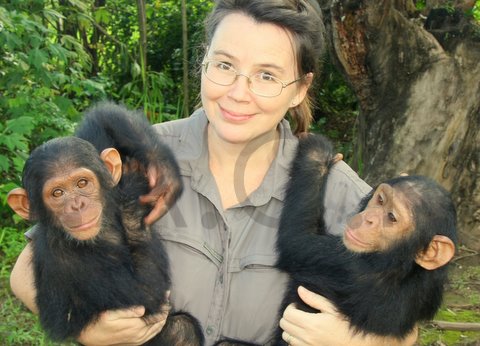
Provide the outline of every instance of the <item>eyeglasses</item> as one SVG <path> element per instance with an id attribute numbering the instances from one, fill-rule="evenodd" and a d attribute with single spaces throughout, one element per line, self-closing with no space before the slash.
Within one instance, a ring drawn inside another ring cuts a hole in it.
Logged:
<path id="1" fill-rule="evenodd" d="M 219 85 L 226 86 L 232 85 L 236 80 L 238 76 L 243 76 L 247 78 L 249 89 L 256 95 L 264 97 L 274 97 L 280 95 L 283 89 L 290 85 L 299 81 L 305 77 L 303 76 L 291 82 L 284 82 L 266 72 L 260 72 L 249 76 L 245 74 L 237 72 L 230 64 L 214 60 L 210 60 L 202 63 L 204 75 L 212 82 Z"/>

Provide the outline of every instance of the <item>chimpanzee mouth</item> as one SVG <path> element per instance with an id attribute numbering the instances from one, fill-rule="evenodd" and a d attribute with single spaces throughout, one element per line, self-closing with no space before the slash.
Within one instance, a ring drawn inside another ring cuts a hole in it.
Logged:
<path id="1" fill-rule="evenodd" d="M 355 231 L 353 230 L 347 226 L 345 231 L 344 233 L 344 237 L 349 241 L 360 246 L 364 247 L 368 247 L 370 244 L 364 242 L 359 239 L 355 236 Z"/>
<path id="2" fill-rule="evenodd" d="M 78 232 L 87 231 L 98 224 L 100 222 L 98 222 L 100 218 L 101 214 L 99 214 L 91 220 L 85 223 L 79 224 L 81 225 L 69 227 L 70 231 L 74 232 Z"/>

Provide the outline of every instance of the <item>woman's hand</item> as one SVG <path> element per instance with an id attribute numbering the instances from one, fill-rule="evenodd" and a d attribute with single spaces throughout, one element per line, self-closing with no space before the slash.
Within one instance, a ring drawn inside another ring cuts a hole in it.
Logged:
<path id="1" fill-rule="evenodd" d="M 161 331 L 166 322 L 170 308 L 169 304 L 165 304 L 162 308 L 160 313 L 143 318 L 146 309 L 142 306 L 139 306 L 126 309 L 112 310 L 106 311 L 101 314 L 98 320 L 92 323 L 84 329 L 78 338 L 77 341 L 84 345 L 90 346 L 111 345 L 141 345 L 152 338 Z"/>
<path id="2" fill-rule="evenodd" d="M 280 322 L 280 327 L 284 330 L 282 337 L 289 345 L 296 346 L 312 345 L 319 346 L 324 345 L 353 346 L 396 345 L 401 346 L 414 345 L 417 337 L 417 328 L 404 339 L 401 340 L 394 338 L 379 336 L 372 334 L 354 333 L 345 317 L 337 311 L 330 301 L 329 301 L 322 296 L 309 291 L 303 287 L 299 287 L 298 292 L 299 296 L 306 304 L 319 311 L 318 313 L 310 313 L 297 309 L 292 303 L 287 307 Z"/>
<path id="3" fill-rule="evenodd" d="M 310 313 L 297 309 L 294 304 L 290 304 L 286 309 L 280 322 L 280 327 L 284 330 L 282 337 L 288 344 L 293 346 L 302 345 L 313 345 L 317 346 L 326 345 L 355 345 L 352 343 L 349 323 L 338 313 L 330 302 L 323 297 L 305 289 L 299 286 L 298 292 L 302 300 L 308 305 L 320 311 L 319 313 Z"/>

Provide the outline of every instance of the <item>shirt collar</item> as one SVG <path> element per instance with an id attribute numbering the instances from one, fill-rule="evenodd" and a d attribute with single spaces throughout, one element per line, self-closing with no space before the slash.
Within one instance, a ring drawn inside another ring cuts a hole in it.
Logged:
<path id="1" fill-rule="evenodd" d="M 183 175 L 187 175 L 192 177 L 192 188 L 205 195 L 210 195 L 212 187 L 215 183 L 208 166 L 208 148 L 206 132 L 207 130 L 208 120 L 203 109 L 197 109 L 190 117 L 187 126 L 185 126 L 180 136 L 179 164 Z M 238 206 L 248 205 L 259 206 L 267 203 L 272 197 L 277 199 L 283 201 L 285 185 L 289 178 L 289 168 L 295 154 L 298 140 L 293 134 L 287 119 L 282 119 L 279 125 L 280 141 L 276 157 L 272 163 L 262 183 L 257 190 L 252 193 L 247 200 Z"/>

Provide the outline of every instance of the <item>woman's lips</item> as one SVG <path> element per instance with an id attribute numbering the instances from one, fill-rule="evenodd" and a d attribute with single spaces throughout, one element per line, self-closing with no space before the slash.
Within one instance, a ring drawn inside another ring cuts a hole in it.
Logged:
<path id="1" fill-rule="evenodd" d="M 229 121 L 236 122 L 242 122 L 248 120 L 253 117 L 253 114 L 238 113 L 229 111 L 223 108 L 220 108 L 223 118 Z"/>

